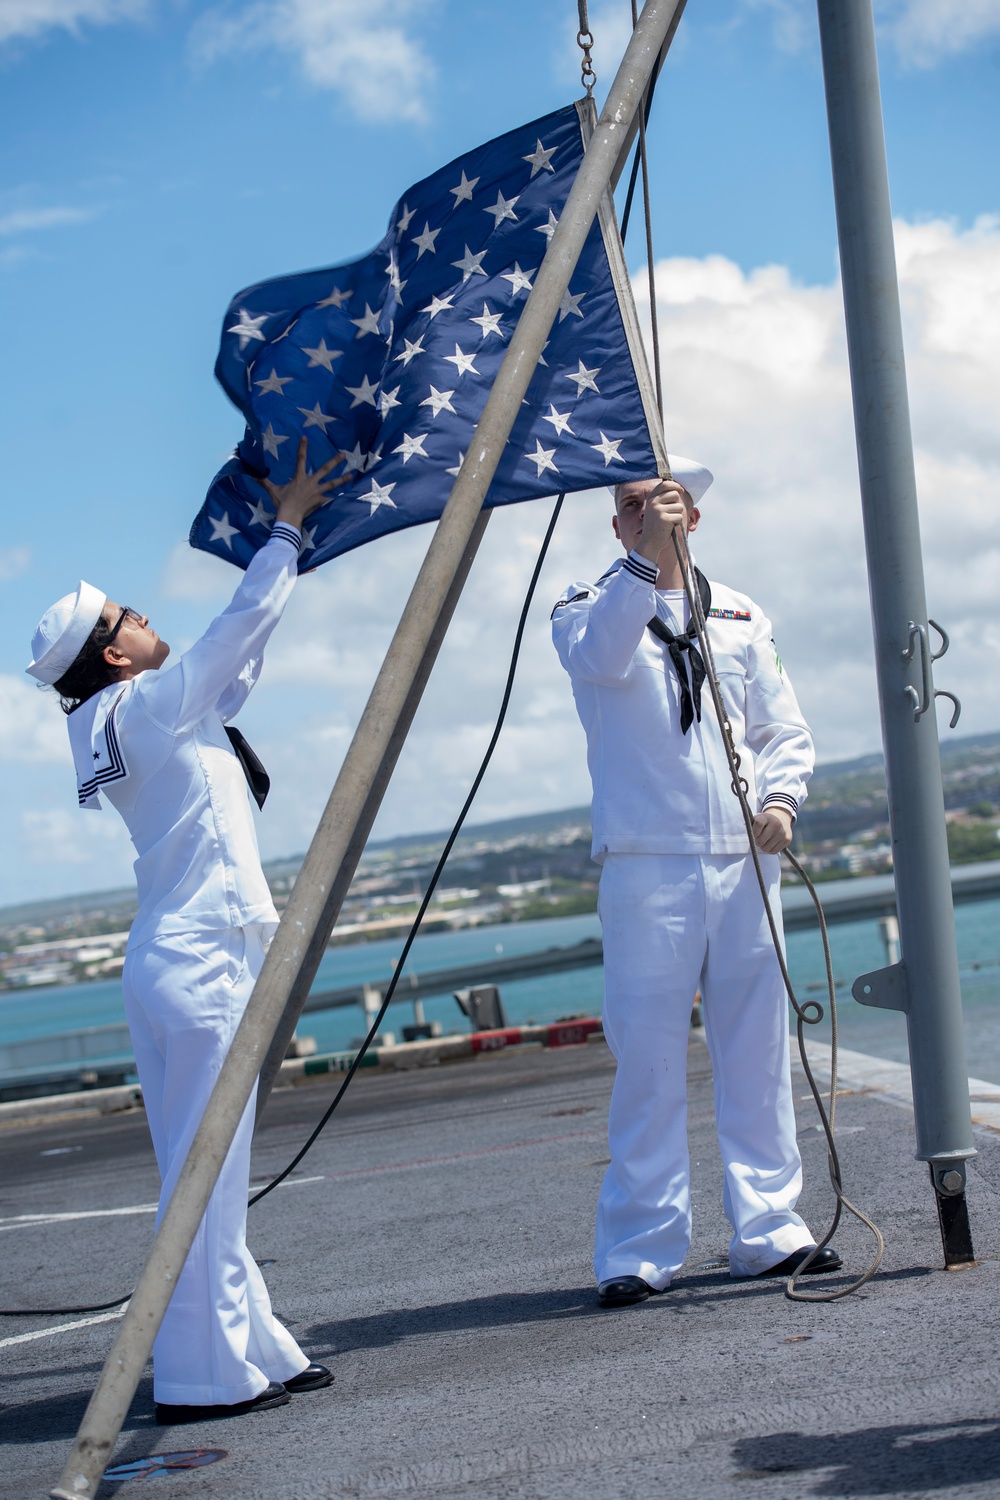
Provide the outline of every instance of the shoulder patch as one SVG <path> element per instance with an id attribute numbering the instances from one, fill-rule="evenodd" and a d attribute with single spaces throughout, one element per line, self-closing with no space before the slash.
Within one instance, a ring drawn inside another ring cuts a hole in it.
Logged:
<path id="1" fill-rule="evenodd" d="M 588 591 L 583 590 L 567 598 L 558 600 L 551 611 L 550 618 L 553 618 L 557 610 L 561 608 L 589 597 Z"/>
<path id="2" fill-rule="evenodd" d="M 750 622 L 752 617 L 749 611 L 712 607 L 707 613 L 709 618 L 743 622 Z"/>

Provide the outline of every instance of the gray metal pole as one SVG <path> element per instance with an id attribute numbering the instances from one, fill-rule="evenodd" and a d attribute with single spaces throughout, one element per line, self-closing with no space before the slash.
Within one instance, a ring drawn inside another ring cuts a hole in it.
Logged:
<path id="1" fill-rule="evenodd" d="M 620 152 L 621 141 L 639 103 L 680 0 L 647 0 L 496 380 L 347 755 L 262 970 L 183 1167 L 140 1278 L 58 1484 L 49 1492 L 54 1500 L 91 1500 L 116 1440 L 180 1272 L 291 991 L 321 923 L 328 919 L 330 894 L 410 694 L 429 641 L 460 567 L 491 481 Z"/>
<path id="2" fill-rule="evenodd" d="M 974 1260 L 965 1196 L 965 1159 L 974 1155 L 944 809 L 896 269 L 871 0 L 818 0 L 819 15 L 880 703 L 887 778 L 902 962 L 858 979 L 853 992 L 861 1002 L 906 1011 L 918 1158 L 929 1161 L 947 1265 L 961 1265 Z"/>

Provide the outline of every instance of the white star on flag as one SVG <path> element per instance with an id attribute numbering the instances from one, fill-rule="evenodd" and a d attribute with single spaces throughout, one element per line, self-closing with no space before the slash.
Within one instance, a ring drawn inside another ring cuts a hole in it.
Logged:
<path id="1" fill-rule="evenodd" d="M 578 397 L 585 390 L 591 390 L 600 395 L 596 382 L 596 377 L 600 372 L 600 367 L 595 367 L 587 370 L 581 359 L 578 363 L 578 371 L 574 373 L 566 373 L 564 377 L 576 384 Z"/>
<path id="2" fill-rule="evenodd" d="M 559 320 L 560 324 L 568 315 L 573 315 L 582 319 L 584 315 L 580 310 L 579 305 L 586 293 L 571 294 L 567 288 L 559 308 Z"/>
<path id="3" fill-rule="evenodd" d="M 473 191 L 481 178 L 467 179 L 466 174 L 463 168 L 461 176 L 461 181 L 459 185 L 449 190 L 455 197 L 455 203 L 452 207 L 457 207 L 462 200 L 472 201 Z"/>
<path id="4" fill-rule="evenodd" d="M 374 312 L 366 301 L 364 314 L 361 318 L 349 320 L 358 328 L 358 333 L 355 337 L 361 337 L 367 334 L 379 334 L 378 321 L 381 311 Z"/>
<path id="5" fill-rule="evenodd" d="M 502 313 L 491 313 L 485 301 L 483 307 L 483 313 L 481 317 L 470 317 L 469 321 L 481 326 L 483 338 L 492 333 L 502 338 L 503 336 L 500 329 L 500 324 Z"/>
<path id="6" fill-rule="evenodd" d="M 531 278 L 535 273 L 536 268 L 526 272 L 521 270 L 519 263 L 515 262 L 513 273 L 502 273 L 502 279 L 510 280 L 512 288 L 511 295 L 515 295 L 520 290 L 531 290 Z"/>
<path id="7" fill-rule="evenodd" d="M 551 240 L 559 222 L 551 207 L 548 212 L 548 219 L 547 224 L 536 226 L 535 232 L 541 233 L 545 235 L 547 240 Z"/>
<path id="8" fill-rule="evenodd" d="M 241 351 L 245 350 L 250 341 L 255 339 L 264 342 L 266 337 L 261 331 L 261 327 L 270 314 L 265 313 L 253 318 L 245 308 L 239 308 L 239 322 L 224 331 L 239 335 L 239 346 Z"/>
<path id="9" fill-rule="evenodd" d="M 427 459 L 428 456 L 423 446 L 429 434 L 421 434 L 414 436 L 404 432 L 402 443 L 391 451 L 402 455 L 402 461 L 405 465 L 413 455 L 418 455 Z"/>
<path id="10" fill-rule="evenodd" d="M 303 348 L 303 352 L 309 357 L 309 368 L 322 367 L 333 373 L 333 360 L 342 356 L 343 351 L 338 349 L 328 349 L 325 343 L 325 339 L 321 339 L 319 345 L 314 348 Z"/>
<path id="11" fill-rule="evenodd" d="M 344 387 L 352 397 L 351 409 L 364 403 L 376 406 L 375 393 L 378 385 L 369 382 L 367 374 L 365 374 L 359 387 L 354 388 Z"/>
<path id="12" fill-rule="evenodd" d="M 573 431 L 569 425 L 570 413 L 560 414 L 556 409 L 554 404 L 550 404 L 549 414 L 542 417 L 543 420 L 552 424 L 558 437 L 565 432 L 569 432 L 572 437 Z"/>
<path id="13" fill-rule="evenodd" d="M 457 466 L 446 470 L 447 475 L 454 477 L 458 475 L 466 456 L 465 452 L 460 452 Z"/>
<path id="14" fill-rule="evenodd" d="M 397 386 L 394 390 L 390 391 L 383 390 L 380 395 L 379 400 L 379 409 L 383 417 L 390 411 L 401 404 L 397 398 L 401 386 Z"/>
<path id="15" fill-rule="evenodd" d="M 426 251 L 436 255 L 435 241 L 440 233 L 440 229 L 430 230 L 429 222 L 425 222 L 424 229 L 420 235 L 413 237 L 412 243 L 418 247 L 418 261 Z"/>
<path id="16" fill-rule="evenodd" d="M 450 263 L 456 268 L 463 271 L 463 285 L 475 273 L 485 277 L 487 273 L 482 269 L 481 263 L 487 251 L 482 251 L 477 254 L 473 254 L 466 243 L 464 257 L 458 261 Z"/>
<path id="17" fill-rule="evenodd" d="M 399 235 L 408 230 L 410 222 L 414 215 L 415 210 L 410 210 L 404 201 L 402 208 L 401 215 L 395 226 Z"/>
<path id="18" fill-rule="evenodd" d="M 468 372 L 475 374 L 479 373 L 474 364 L 475 355 L 464 353 L 456 342 L 454 356 L 444 356 L 445 362 L 455 363 L 459 377 Z"/>
<path id="19" fill-rule="evenodd" d="M 339 308 L 343 306 L 344 302 L 348 301 L 352 294 L 351 289 L 341 289 L 335 286 L 327 298 L 320 301 L 316 304 L 317 308 L 332 306 Z"/>
<path id="20" fill-rule="evenodd" d="M 441 312 L 452 308 L 453 302 L 451 295 L 441 298 L 434 295 L 427 309 L 431 320 Z"/>
<path id="21" fill-rule="evenodd" d="M 412 342 L 404 337 L 405 349 L 395 356 L 393 363 L 397 360 L 402 360 L 405 368 L 413 358 L 425 352 L 423 345 L 423 334 L 416 341 Z"/>
<path id="22" fill-rule="evenodd" d="M 443 409 L 455 415 L 455 410 L 451 403 L 450 398 L 454 394 L 454 390 L 442 392 L 437 390 L 435 386 L 430 385 L 430 396 L 421 402 L 420 406 L 430 406 L 432 410 L 432 415 L 435 419 Z"/>
<path id="23" fill-rule="evenodd" d="M 268 393 L 283 394 L 283 385 L 292 381 L 292 376 L 279 377 L 273 367 L 270 374 L 266 379 L 254 381 L 261 395 Z"/>
<path id="24" fill-rule="evenodd" d="M 557 148 L 553 147 L 546 150 L 543 146 L 541 141 L 537 140 L 536 149 L 534 153 L 521 157 L 532 166 L 531 179 L 533 179 L 539 170 L 545 170 L 554 173 L 555 169 L 551 166 L 551 159 Z"/>
<path id="25" fill-rule="evenodd" d="M 232 550 L 232 537 L 238 533 L 238 528 L 230 525 L 228 512 L 223 512 L 221 518 L 209 517 L 213 529 L 210 541 L 223 541 L 230 550 Z"/>
<path id="26" fill-rule="evenodd" d="M 368 455 L 362 451 L 359 440 L 350 451 L 345 453 L 345 472 L 360 474 L 364 472 Z"/>
<path id="27" fill-rule="evenodd" d="M 600 435 L 601 443 L 590 445 L 594 450 L 602 454 L 606 468 L 613 459 L 625 463 L 618 450 L 624 439 L 610 440 L 601 430 Z"/>
<path id="28" fill-rule="evenodd" d="M 306 428 L 315 426 L 320 428 L 325 436 L 327 424 L 331 423 L 335 418 L 322 412 L 318 402 L 311 410 L 302 407 L 296 408 L 301 412 L 305 419 L 303 426 Z"/>
<path id="29" fill-rule="evenodd" d="M 494 228 L 498 228 L 501 222 L 508 218 L 517 222 L 517 215 L 512 211 L 518 200 L 518 195 L 508 200 L 498 191 L 497 200 L 495 204 L 484 209 L 483 212 L 494 215 Z"/>
<path id="30" fill-rule="evenodd" d="M 288 441 L 287 436 L 283 435 L 279 435 L 275 433 L 270 422 L 262 435 L 262 442 L 265 451 L 271 454 L 274 458 L 278 459 L 278 446 L 283 442 Z"/>
<path id="31" fill-rule="evenodd" d="M 378 444 L 372 451 L 368 453 L 365 464 L 365 473 L 369 472 L 382 461 L 382 452 L 383 444 Z"/>
<path id="32" fill-rule="evenodd" d="M 559 472 L 553 460 L 556 449 L 544 450 L 541 446 L 540 442 L 536 437 L 536 452 L 532 454 L 526 454 L 525 458 L 537 465 L 537 477 L 541 477 L 543 473 L 550 469 L 555 473 Z"/>
<path id="33" fill-rule="evenodd" d="M 250 507 L 250 525 L 259 525 L 269 528 L 272 526 L 274 518 L 267 510 L 260 500 L 255 500 Z"/>
<path id="34" fill-rule="evenodd" d="M 315 549 L 316 525 L 312 527 L 304 530 L 301 551 L 303 552 Z"/>
<path id="35" fill-rule="evenodd" d="M 391 498 L 391 493 L 395 486 L 395 481 L 383 486 L 373 480 L 371 490 L 366 494 L 357 497 L 360 502 L 369 501 L 371 506 L 370 515 L 373 515 L 380 506 L 385 505 L 392 509 L 397 509 Z"/>

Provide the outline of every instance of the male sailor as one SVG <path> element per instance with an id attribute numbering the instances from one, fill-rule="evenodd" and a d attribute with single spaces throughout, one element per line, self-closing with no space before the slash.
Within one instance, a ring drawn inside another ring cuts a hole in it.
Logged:
<path id="1" fill-rule="evenodd" d="M 593 790 L 593 856 L 602 866 L 599 894 L 605 965 L 604 1032 L 618 1064 L 609 1114 L 610 1157 L 597 1208 L 595 1265 L 600 1303 L 614 1308 L 666 1290 L 688 1253 L 691 1228 L 685 1070 L 693 997 L 700 988 L 713 1073 L 717 1130 L 724 1167 L 724 1209 L 732 1228 L 729 1270 L 737 1278 L 791 1275 L 816 1243 L 795 1209 L 801 1185 L 789 1067 L 787 1003 L 737 798 L 733 795 L 721 731 L 703 684 L 705 671 L 688 608 L 672 532 L 694 533 L 712 473 L 692 460 L 669 457 L 672 480 L 649 479 L 616 487 L 613 527 L 625 553 L 596 584 L 572 584 L 552 611 L 553 638 L 586 733 Z M 722 692 L 742 762 L 772 910 L 780 924 L 779 854 L 788 844 L 813 764 L 812 738 L 772 642 L 770 624 L 755 602 L 696 573 Z M 831 1272 L 842 1264 L 829 1246 L 808 1265 L 809 1272 Z"/>
<path id="2" fill-rule="evenodd" d="M 67 714 L 81 807 L 98 809 L 103 795 L 124 818 L 137 853 L 138 910 L 129 935 L 123 975 L 124 1003 L 162 1184 L 159 1212 L 166 1206 L 264 959 L 278 918 L 261 867 L 243 769 L 225 730 L 258 679 L 264 647 L 283 612 L 296 580 L 303 521 L 346 479 L 329 477 L 342 455 L 308 475 L 304 439 L 294 479 L 282 488 L 264 481 L 278 510 L 271 533 L 246 570 L 229 606 L 169 671 L 159 671 L 170 651 L 143 616 L 85 582 L 50 608 L 35 631 L 30 675 L 56 688 Z M 166 1426 L 285 1405 L 292 1395 L 330 1385 L 333 1375 L 310 1360 L 272 1313 L 264 1280 L 244 1241 L 255 1100 L 252 1095 L 213 1192 L 153 1347 L 156 1420 Z"/>

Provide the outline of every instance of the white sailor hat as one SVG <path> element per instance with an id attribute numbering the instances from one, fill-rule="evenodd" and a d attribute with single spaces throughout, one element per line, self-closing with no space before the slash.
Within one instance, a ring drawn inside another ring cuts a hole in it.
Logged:
<path id="1" fill-rule="evenodd" d="M 40 681 L 50 685 L 57 682 L 74 662 L 102 614 L 108 596 L 88 583 L 81 580 L 76 591 L 61 598 L 46 611 L 39 623 L 32 640 L 33 659 L 25 671 Z"/>
<path id="2" fill-rule="evenodd" d="M 694 460 L 678 455 L 668 454 L 667 458 L 672 478 L 684 487 L 690 496 L 693 503 L 697 505 L 713 481 L 714 476 L 708 468 Z M 615 494 L 615 488 L 609 485 L 610 493 Z M 649 479 L 657 479 L 657 475 L 649 475 Z"/>

